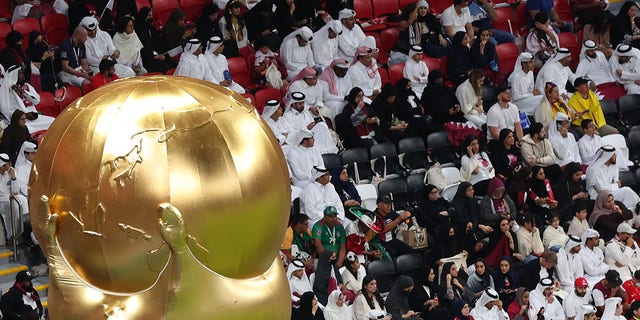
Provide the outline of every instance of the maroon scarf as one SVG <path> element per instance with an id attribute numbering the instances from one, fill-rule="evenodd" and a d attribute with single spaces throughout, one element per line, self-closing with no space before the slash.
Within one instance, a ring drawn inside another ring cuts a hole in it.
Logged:
<path id="1" fill-rule="evenodd" d="M 23 294 L 28 296 L 33 300 L 37 302 L 41 301 L 40 300 L 39 296 L 38 296 L 36 291 L 31 292 L 27 292 L 18 282 L 15 282 L 13 286 Z"/>

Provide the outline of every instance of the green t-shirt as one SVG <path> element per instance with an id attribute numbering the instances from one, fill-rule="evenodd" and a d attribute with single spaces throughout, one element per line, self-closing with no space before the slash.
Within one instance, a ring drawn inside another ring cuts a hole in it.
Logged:
<path id="1" fill-rule="evenodd" d="M 316 223 L 313 227 L 312 232 L 313 239 L 320 239 L 323 246 L 324 250 L 330 250 L 336 253 L 339 253 L 340 247 L 342 244 L 346 244 L 346 234 L 345 230 L 343 226 L 339 224 L 333 225 L 335 226 L 331 228 L 329 227 L 321 221 Z"/>

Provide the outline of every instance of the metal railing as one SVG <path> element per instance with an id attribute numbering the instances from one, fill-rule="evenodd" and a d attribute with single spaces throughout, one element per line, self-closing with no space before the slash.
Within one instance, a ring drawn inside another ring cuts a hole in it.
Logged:
<path id="1" fill-rule="evenodd" d="M 23 235 L 24 229 L 24 223 L 23 212 L 21 204 L 19 199 L 14 196 L 10 196 L 10 222 L 12 227 L 13 233 L 13 240 L 11 245 L 13 252 L 13 262 L 18 262 L 18 255 L 17 251 L 18 241 L 19 237 Z M 14 200 L 16 202 L 18 209 L 19 217 L 18 215 L 19 222 L 18 226 L 15 225 L 14 208 L 13 204 Z"/>

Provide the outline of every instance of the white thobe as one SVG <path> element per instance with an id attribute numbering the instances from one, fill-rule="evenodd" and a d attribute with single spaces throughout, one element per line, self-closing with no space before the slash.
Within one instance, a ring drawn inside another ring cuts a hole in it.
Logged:
<path id="1" fill-rule="evenodd" d="M 309 216 L 309 223 L 314 224 L 323 219 L 324 215 L 324 211 L 327 206 L 334 206 L 338 211 L 338 217 L 342 224 L 345 222 L 345 216 L 344 207 L 334 187 L 330 182 L 325 185 L 322 185 L 316 181 L 307 184 L 304 188 L 300 197 L 300 208 L 301 212 Z"/>
<path id="2" fill-rule="evenodd" d="M 95 74 L 99 73 L 99 65 L 105 55 L 111 56 L 116 49 L 112 39 L 107 32 L 98 29 L 94 38 L 88 37 L 84 44 L 86 52 L 87 61 L 91 69 Z M 117 63 L 114 67 L 117 75 L 121 78 L 136 76 L 135 72 L 129 67 Z"/>
<path id="3" fill-rule="evenodd" d="M 10 208 L 10 197 L 11 193 L 19 193 L 19 185 L 17 181 L 12 181 L 8 171 L 0 175 L 0 212 L 3 220 L 7 238 L 14 237 L 14 230 L 19 229 L 19 224 L 20 220 L 19 216 L 19 212 L 26 214 L 27 210 L 24 206 L 26 199 L 25 197 L 19 204 L 15 202 L 11 202 L 12 210 Z M 11 210 L 13 213 L 13 224 L 11 224 Z M 4 239 L 0 242 L 4 243 Z"/>
<path id="4" fill-rule="evenodd" d="M 330 92 L 327 82 L 320 80 L 319 83 L 322 87 L 322 90 L 325 94 L 324 98 L 325 98 L 324 102 L 329 109 L 332 114 L 332 119 L 343 111 L 343 109 L 347 102 L 346 103 L 345 97 L 349 94 L 352 87 L 352 81 L 349 75 L 345 73 L 345 76 L 341 78 L 334 75 L 334 83 L 336 87 L 337 93 L 335 95 Z"/>
<path id="5" fill-rule="evenodd" d="M 571 254 L 563 248 L 560 248 L 557 254 L 557 262 L 556 269 L 557 279 L 560 283 L 562 289 L 568 292 L 572 292 L 574 287 L 574 283 L 575 279 L 579 278 L 584 276 L 584 271 L 581 259 L 579 253 L 575 254 Z"/>
<path id="6" fill-rule="evenodd" d="M 221 54 L 216 55 L 207 51 L 203 56 L 204 56 L 208 65 L 211 78 L 211 82 L 218 84 L 225 80 L 224 75 L 224 71 L 229 70 L 228 62 L 225 56 Z M 226 87 L 231 90 L 241 94 L 245 93 L 245 89 L 233 80 L 230 85 Z"/>
<path id="7" fill-rule="evenodd" d="M 602 250 L 597 246 L 592 249 L 594 250 L 589 249 L 588 247 L 583 245 L 579 253 L 581 262 L 583 266 L 584 272 L 584 276 L 587 280 L 591 289 L 594 285 L 602 279 L 604 278 L 605 274 L 609 269 L 609 267 L 604 261 L 604 255 Z"/>
<path id="8" fill-rule="evenodd" d="M 300 145 L 297 145 L 289 150 L 287 157 L 287 162 L 291 170 L 291 177 L 293 185 L 303 189 L 308 184 L 314 181 L 312 174 L 312 170 L 314 166 L 323 167 L 323 162 L 321 154 L 315 147 L 306 148 Z"/>
<path id="9" fill-rule="evenodd" d="M 584 164 L 589 165 L 594 164 L 592 163 L 596 160 L 598 148 L 602 147 L 602 142 L 600 136 L 596 134 L 592 137 L 585 134 L 578 140 L 578 144 L 580 155 Z"/>
<path id="10" fill-rule="evenodd" d="M 287 127 L 290 129 L 288 136 L 293 138 L 299 130 L 307 129 L 307 126 L 314 121 L 314 120 L 309 111 L 304 110 L 300 112 L 290 107 L 284 114 L 283 117 L 286 122 Z M 335 143 L 332 138 L 328 126 L 323 122 L 318 122 L 311 130 L 314 134 L 315 143 L 314 147 L 322 154 L 327 153 L 337 153 L 338 151 Z"/>
<path id="11" fill-rule="evenodd" d="M 267 118 L 263 118 L 265 122 L 269 127 L 278 141 L 285 156 L 286 157 L 291 146 L 287 143 L 287 138 L 289 130 L 285 121 L 282 117 L 279 118 L 275 121 L 269 117 L 265 117 Z"/>
<path id="12" fill-rule="evenodd" d="M 531 71 L 525 74 L 522 70 L 516 70 L 513 75 L 509 78 L 511 87 L 512 97 L 512 102 L 517 105 L 519 111 L 523 111 L 528 115 L 533 115 L 536 109 L 539 105 L 544 97 L 543 95 L 534 95 L 533 91 L 535 88 L 535 84 L 533 72 Z"/>
<path id="13" fill-rule="evenodd" d="M 581 220 L 574 216 L 569 226 L 567 233 L 568 235 L 575 236 L 579 238 L 581 237 L 583 233 L 586 229 L 591 228 L 588 223 L 587 219 Z"/>
<path id="14" fill-rule="evenodd" d="M 324 98 L 325 93 L 321 85 L 317 81 L 316 85 L 311 86 L 306 83 L 303 78 L 293 82 L 289 87 L 287 91 L 290 93 L 297 92 L 302 92 L 305 96 L 305 111 L 312 107 L 317 107 L 322 115 L 330 116 L 330 111 L 322 109 L 326 109 L 324 101 L 325 97 Z"/>
<path id="15" fill-rule="evenodd" d="M 569 67 L 564 67 L 561 63 L 557 62 L 549 62 L 551 64 L 539 73 L 536 82 L 536 87 L 540 92 L 544 92 L 545 85 L 547 82 L 551 82 L 557 85 L 559 90 L 560 94 L 569 94 L 565 88 L 567 81 L 574 82 L 576 78 L 576 76 Z"/>
<path id="16" fill-rule="evenodd" d="M 467 80 L 459 85 L 455 93 L 456 97 L 460 103 L 461 109 L 466 119 L 472 122 L 480 129 L 486 122 L 486 114 L 481 114 L 474 109 L 473 108 L 481 97 L 477 96 L 469 80 Z"/>
<path id="17" fill-rule="evenodd" d="M 206 58 L 202 54 L 196 55 L 184 52 L 181 56 L 178 64 L 174 73 L 174 75 L 178 76 L 182 76 L 189 77 L 212 82 L 213 78 L 210 71 Z"/>
<path id="18" fill-rule="evenodd" d="M 339 38 L 343 37 L 339 34 L 336 38 L 316 39 L 315 37 L 311 44 L 314 56 L 314 60 L 318 66 L 324 68 L 330 65 L 333 60 L 338 57 L 339 49 Z"/>
<path id="19" fill-rule="evenodd" d="M 553 139 L 550 139 L 552 143 L 555 155 L 556 155 L 556 164 L 563 166 L 571 162 L 575 162 L 582 163 L 579 148 L 574 136 L 569 132 L 565 138 L 559 135 Z"/>
<path id="20" fill-rule="evenodd" d="M 617 166 L 613 165 L 604 165 L 599 168 L 590 167 L 587 169 L 586 180 L 587 189 L 591 199 L 595 200 L 599 192 L 607 190 L 613 195 L 615 200 L 622 202 L 629 210 L 635 210 L 637 202 L 640 202 L 640 197 L 630 187 L 619 187 L 617 183 L 619 180 L 619 170 Z"/>
<path id="21" fill-rule="evenodd" d="M 634 83 L 636 80 L 640 80 L 640 59 L 634 56 L 631 56 L 629 61 L 621 65 L 616 59 L 610 59 L 611 71 L 617 81 L 624 85 L 627 94 L 640 94 L 640 86 Z M 615 73 L 618 69 L 622 71 L 622 75 L 618 77 Z"/>
<path id="22" fill-rule="evenodd" d="M 382 85 L 381 78 L 378 71 L 373 78 L 368 75 L 368 68 L 358 61 L 349 67 L 348 74 L 352 81 L 352 87 L 358 87 L 363 90 L 365 96 L 371 96 L 374 90 L 381 90 Z M 375 61 L 371 62 L 375 64 Z"/>
<path id="23" fill-rule="evenodd" d="M 590 290 L 587 290 L 587 293 L 582 297 L 577 296 L 573 289 L 568 296 L 564 299 L 563 303 L 563 307 L 566 317 L 576 317 L 578 311 L 580 306 L 584 304 L 591 304 L 591 294 Z M 573 319 L 576 320 L 578 319 Z M 579 319 L 582 320 L 584 319 Z"/>
<path id="24" fill-rule="evenodd" d="M 338 37 L 339 55 L 340 57 L 348 59 L 350 61 L 354 58 L 357 48 L 362 45 L 365 38 L 367 37 L 359 25 L 355 24 L 351 30 L 347 29 L 343 23 L 343 31 L 342 36 Z"/>
<path id="25" fill-rule="evenodd" d="M 562 320 L 566 319 L 563 308 L 558 299 L 554 297 L 553 303 L 548 303 L 545 297 L 542 297 L 542 299 L 534 299 L 534 294 L 535 290 L 530 293 L 530 298 L 529 319 L 536 319 L 537 314 L 541 308 L 544 308 L 544 320 Z"/>
<path id="26" fill-rule="evenodd" d="M 623 282 L 629 280 L 640 265 L 640 248 L 637 243 L 634 242 L 635 249 L 627 246 L 619 241 L 618 237 L 616 236 L 605 247 L 605 257 L 604 262 L 609 265 L 610 269 L 618 271 Z M 622 267 L 615 266 L 617 262 Z"/>
<path id="27" fill-rule="evenodd" d="M 55 9 L 56 13 L 63 14 L 66 16 L 68 16 L 68 9 L 69 7 L 65 0 L 55 0 L 52 6 Z"/>
<path id="28" fill-rule="evenodd" d="M 592 59 L 583 55 L 577 67 L 575 74 L 578 77 L 586 76 L 597 85 L 610 82 L 615 82 L 616 80 L 611 72 L 609 62 L 603 53 L 599 51 L 595 51 L 596 57 Z"/>
<path id="29" fill-rule="evenodd" d="M 472 309 L 470 313 L 474 320 L 508 320 L 509 316 L 504 309 L 498 309 L 498 305 L 494 305 L 491 309 L 487 309 L 484 305 L 480 306 L 477 306 Z"/>
<path id="30" fill-rule="evenodd" d="M 418 98 L 422 97 L 422 93 L 427 84 L 429 71 L 427 66 L 425 62 L 421 60 L 422 61 L 417 62 L 411 57 L 406 60 L 403 72 L 403 76 L 411 81 L 411 86 L 413 91 Z"/>
<path id="31" fill-rule="evenodd" d="M 314 66 L 316 65 L 311 47 L 311 44 L 307 43 L 304 47 L 299 45 L 296 36 L 287 40 L 282 45 L 281 56 L 288 72 L 287 80 L 291 80 L 304 68 L 308 66 Z"/>

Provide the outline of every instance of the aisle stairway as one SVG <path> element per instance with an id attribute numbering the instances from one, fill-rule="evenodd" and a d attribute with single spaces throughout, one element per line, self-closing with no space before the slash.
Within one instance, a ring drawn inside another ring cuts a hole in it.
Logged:
<path id="1" fill-rule="evenodd" d="M 26 263 L 24 248 L 18 247 L 18 262 L 14 261 L 14 252 L 8 247 L 0 247 L 0 289 L 4 295 L 14 284 L 16 275 L 20 271 L 29 269 Z M 43 306 L 46 308 L 47 304 L 47 295 L 49 284 L 49 279 L 48 274 L 43 276 L 39 276 L 32 280 L 33 285 L 40 295 Z"/>

